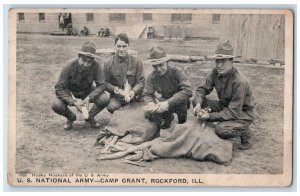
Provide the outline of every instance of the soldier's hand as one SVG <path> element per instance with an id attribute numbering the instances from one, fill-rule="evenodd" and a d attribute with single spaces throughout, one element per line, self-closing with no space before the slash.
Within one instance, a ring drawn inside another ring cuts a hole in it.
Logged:
<path id="1" fill-rule="evenodd" d="M 159 113 L 162 113 L 168 110 L 169 106 L 169 105 L 167 101 L 162 101 L 164 102 L 160 102 L 156 105 L 158 105 L 158 107 L 156 111 Z"/>
<path id="2" fill-rule="evenodd" d="M 205 110 L 204 109 L 200 110 L 201 111 L 197 114 L 197 118 L 201 121 L 207 121 L 209 118 L 209 113 Z"/>
<path id="3" fill-rule="evenodd" d="M 125 93 L 123 89 L 119 89 L 118 92 L 118 94 L 122 96 L 123 98 L 125 95 Z"/>
<path id="4" fill-rule="evenodd" d="M 199 102 L 193 109 L 195 117 L 196 116 L 198 116 L 198 112 L 199 114 L 201 110 L 201 106 Z"/>
<path id="5" fill-rule="evenodd" d="M 114 89 L 114 93 L 118 95 L 122 95 L 120 96 L 125 97 L 125 91 L 122 89 L 117 87 Z"/>
<path id="6" fill-rule="evenodd" d="M 132 91 L 128 91 L 130 92 L 126 91 L 128 92 L 124 91 L 124 99 L 128 104 L 134 97 L 134 92 Z"/>
<path id="7" fill-rule="evenodd" d="M 114 88 L 114 93 L 117 94 L 119 94 L 119 88 L 117 87 Z"/>
<path id="8" fill-rule="evenodd" d="M 155 112 L 155 111 L 157 107 L 157 105 L 153 102 L 149 102 L 146 106 L 142 107 L 147 111 L 151 112 Z"/>

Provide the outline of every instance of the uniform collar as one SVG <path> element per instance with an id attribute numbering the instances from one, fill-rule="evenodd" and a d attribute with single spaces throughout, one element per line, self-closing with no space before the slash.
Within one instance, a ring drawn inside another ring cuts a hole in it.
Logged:
<path id="1" fill-rule="evenodd" d="M 225 74 L 218 74 L 218 73 L 217 71 L 217 76 L 221 78 L 221 77 L 224 78 L 231 78 L 234 74 L 236 69 L 235 68 L 234 66 L 230 71 Z"/>
<path id="2" fill-rule="evenodd" d="M 123 63 L 124 62 L 128 63 L 129 59 L 129 55 L 127 53 L 127 56 L 123 57 L 125 58 L 120 57 L 117 55 L 115 55 L 115 60 L 119 63 Z"/>

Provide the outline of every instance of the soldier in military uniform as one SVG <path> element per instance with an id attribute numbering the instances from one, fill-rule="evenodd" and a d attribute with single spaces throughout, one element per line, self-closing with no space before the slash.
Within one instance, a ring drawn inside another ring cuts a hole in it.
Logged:
<path id="1" fill-rule="evenodd" d="M 127 35 L 122 33 L 115 36 L 115 44 L 116 50 L 115 54 L 104 62 L 104 68 L 105 80 L 107 84 L 107 90 L 110 94 L 110 100 L 107 106 L 107 110 L 112 113 L 120 108 L 125 105 L 133 101 L 137 101 L 141 95 L 145 84 L 144 68 L 142 62 L 133 56 L 128 54 L 129 43 L 129 39 Z"/>
<path id="2" fill-rule="evenodd" d="M 169 65 L 168 62 L 169 59 L 166 55 L 166 53 L 162 47 L 156 46 L 151 49 L 149 57 L 150 58 L 149 62 L 153 67 L 154 71 L 148 76 L 145 87 L 143 93 L 144 101 L 146 106 L 144 107 L 149 109 L 147 113 L 146 112 L 146 117 L 152 120 L 160 122 L 161 128 L 165 129 L 170 127 L 171 124 L 174 119 L 173 113 L 176 113 L 180 124 L 185 123 L 187 118 L 187 111 L 190 104 L 189 99 L 192 95 L 191 86 L 185 73 L 181 68 Z M 156 97 L 155 95 L 156 91 L 161 97 Z"/>
<path id="3" fill-rule="evenodd" d="M 86 42 L 82 47 L 78 54 L 78 57 L 71 60 L 67 62 L 65 66 L 63 67 L 60 75 L 58 81 L 55 86 L 56 99 L 52 104 L 52 108 L 54 112 L 67 118 L 67 121 L 63 128 L 67 130 L 72 128 L 73 123 L 76 119 L 76 115 L 68 108 L 71 106 L 75 106 L 80 112 L 83 105 L 88 105 L 89 102 L 94 103 L 93 107 L 89 110 L 89 118 L 85 120 L 90 123 L 92 127 L 97 128 L 100 126 L 95 120 L 94 118 L 99 112 L 105 108 L 108 103 L 108 96 L 104 92 L 106 88 L 106 85 L 103 71 L 101 67 L 94 59 L 96 57 L 95 53 L 96 49 L 94 44 L 90 42 Z M 78 101 L 83 99 L 83 102 Z M 93 81 L 94 82 L 96 86 L 93 85 Z"/>
<path id="4" fill-rule="evenodd" d="M 233 49 L 229 41 L 218 45 L 213 57 L 215 60 L 215 66 L 206 79 L 205 83 L 197 88 L 193 102 L 195 115 L 197 115 L 200 120 L 204 121 L 219 122 L 215 129 L 215 133 L 221 138 L 226 139 L 236 137 L 240 137 L 241 143 L 238 148 L 244 150 L 251 148 L 250 139 L 249 127 L 253 121 L 255 101 L 252 92 L 251 87 L 247 78 L 243 73 L 233 66 L 233 60 L 235 56 L 233 54 Z M 211 100 L 205 97 L 212 92 L 215 87 L 219 100 Z M 209 107 L 213 111 L 210 113 L 203 109 Z"/>

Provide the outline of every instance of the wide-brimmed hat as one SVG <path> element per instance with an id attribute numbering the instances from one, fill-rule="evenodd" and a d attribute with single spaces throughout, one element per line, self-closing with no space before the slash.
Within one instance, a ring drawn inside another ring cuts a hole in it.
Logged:
<path id="1" fill-rule="evenodd" d="M 148 57 L 147 63 L 151 64 L 152 65 L 157 65 L 165 62 L 171 59 L 169 57 L 168 58 L 165 51 L 162 47 L 156 46 L 155 46 L 151 48 L 150 53 Z"/>
<path id="2" fill-rule="evenodd" d="M 89 57 L 96 58 L 100 58 L 98 57 L 100 56 L 96 55 L 96 48 L 94 44 L 90 42 L 87 42 L 83 44 L 81 48 L 81 51 L 78 51 L 78 55 L 79 54 Z"/>
<path id="3" fill-rule="evenodd" d="M 215 59 L 224 59 L 235 58 L 238 56 L 234 56 L 233 53 L 233 48 L 231 44 L 230 44 L 228 40 L 227 42 L 222 42 L 218 44 L 220 45 L 218 45 L 214 55 L 210 58 Z"/>

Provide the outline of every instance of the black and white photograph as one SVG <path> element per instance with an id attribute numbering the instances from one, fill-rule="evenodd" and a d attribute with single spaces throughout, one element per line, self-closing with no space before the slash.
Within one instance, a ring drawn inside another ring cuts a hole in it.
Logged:
<path id="1" fill-rule="evenodd" d="M 9 11 L 9 113 L 8 182 L 15 186 L 251 186 L 287 187 L 292 184 L 292 152 L 293 62 L 293 12 L 285 9 L 122 9 L 86 9 L 14 8 Z"/>

